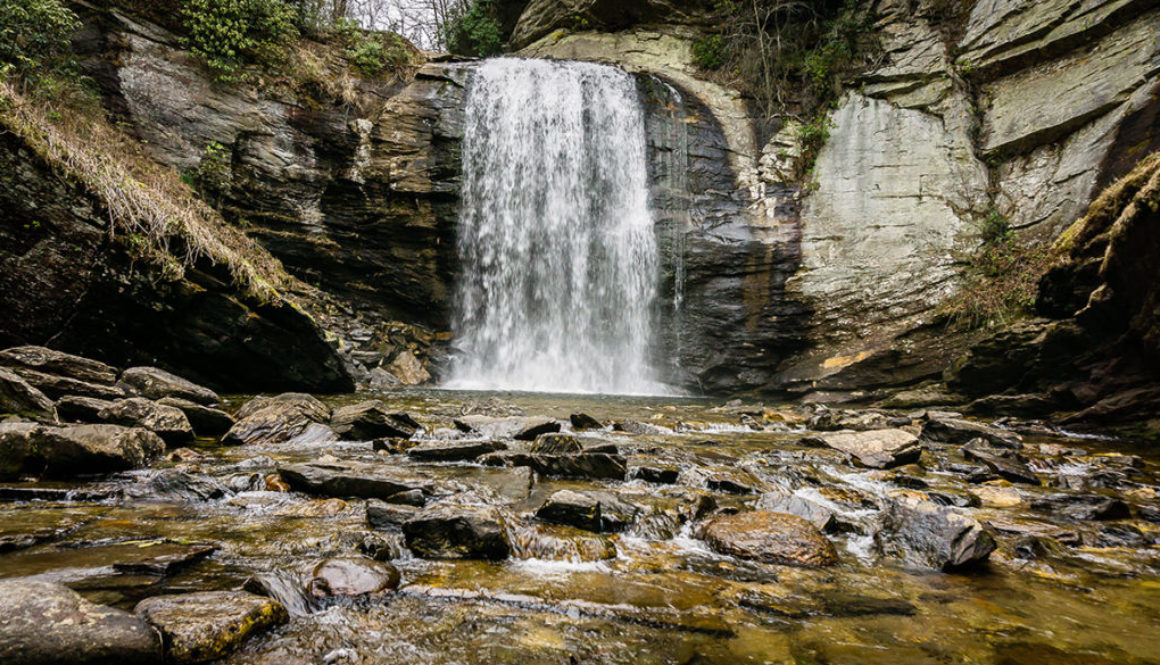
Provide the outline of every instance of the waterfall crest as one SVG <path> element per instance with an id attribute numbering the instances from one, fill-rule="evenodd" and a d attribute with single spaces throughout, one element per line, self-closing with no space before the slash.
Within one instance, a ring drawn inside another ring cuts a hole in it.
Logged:
<path id="1" fill-rule="evenodd" d="M 649 201 L 645 124 L 635 78 L 618 69 L 594 64 L 502 58 L 481 63 L 468 85 L 463 153 L 463 196 L 458 239 L 461 273 L 456 297 L 455 348 L 447 388 L 630 394 L 665 392 L 649 362 L 659 260 Z"/>

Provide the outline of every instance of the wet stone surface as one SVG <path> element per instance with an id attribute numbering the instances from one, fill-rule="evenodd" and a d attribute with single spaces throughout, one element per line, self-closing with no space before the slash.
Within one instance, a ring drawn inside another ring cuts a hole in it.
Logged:
<path id="1" fill-rule="evenodd" d="M 319 399 L 307 396 L 221 399 L 211 429 L 235 428 L 227 444 L 203 436 L 147 463 L 106 467 L 95 477 L 40 478 L 16 464 L 0 490 L 0 580 L 32 584 L 77 591 L 101 613 L 121 609 L 103 636 L 131 659 L 157 645 L 135 637 L 143 624 L 134 607 L 164 632 L 172 662 L 214 658 L 231 665 L 315 664 L 640 663 L 918 664 L 1156 663 L 1160 647 L 1160 453 L 1129 441 L 1072 435 L 1042 423 L 982 420 L 909 406 L 891 411 L 731 403 L 672 398 L 505 396 L 416 391 Z M 197 414 L 192 396 L 170 397 L 165 405 Z M 76 374 L 89 381 L 109 379 L 94 366 Z M 0 618 L 0 649 L 12 643 Z M 74 409 L 105 406 L 75 399 Z"/>

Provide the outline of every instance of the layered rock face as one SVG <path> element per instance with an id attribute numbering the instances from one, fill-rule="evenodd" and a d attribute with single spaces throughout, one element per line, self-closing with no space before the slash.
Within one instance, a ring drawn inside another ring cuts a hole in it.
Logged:
<path id="1" fill-rule="evenodd" d="M 970 334 L 948 334 L 938 322 L 938 307 L 957 291 L 960 262 L 978 245 L 982 220 L 994 210 L 1008 218 L 1027 243 L 1049 243 L 1085 211 L 1097 192 L 1157 146 L 1156 126 L 1160 17 L 1151 3 L 1126 0 L 1104 2 L 985 0 L 964 6 L 961 16 L 949 15 L 945 3 L 880 0 L 873 8 L 880 58 L 830 115 L 830 134 L 813 166 L 810 184 L 794 173 L 798 145 L 793 122 L 786 122 L 766 144 L 737 93 L 708 81 L 693 63 L 692 44 L 702 30 L 699 2 L 675 3 L 665 18 L 650 12 L 662 3 L 642 2 L 609 13 L 601 2 L 582 2 L 570 13 L 556 3 L 529 3 L 511 39 L 527 55 L 609 62 L 651 75 L 680 91 L 680 103 L 665 97 L 652 130 L 662 227 L 672 240 L 669 277 L 675 303 L 668 312 L 683 332 L 667 346 L 678 351 L 681 382 L 709 390 L 758 388 L 800 395 L 813 392 L 845 394 L 936 377 L 976 339 Z M 665 168 L 678 155 L 686 170 Z"/>

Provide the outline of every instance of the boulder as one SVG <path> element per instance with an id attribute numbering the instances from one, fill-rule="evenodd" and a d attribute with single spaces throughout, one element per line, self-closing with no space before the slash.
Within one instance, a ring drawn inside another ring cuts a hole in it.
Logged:
<path id="1" fill-rule="evenodd" d="M 548 433 L 537 436 L 530 449 L 533 453 L 552 454 L 561 454 L 578 453 L 582 451 L 583 447 L 579 440 L 574 436 L 569 434 L 555 433 Z"/>
<path id="2" fill-rule="evenodd" d="M 309 581 L 306 586 L 310 594 L 317 598 L 340 596 L 362 596 L 392 590 L 398 587 L 400 579 L 399 571 L 390 564 L 370 559 L 353 557 L 327 559 L 317 564 L 311 571 Z"/>
<path id="3" fill-rule="evenodd" d="M 175 397 L 166 397 L 156 401 L 160 405 L 177 408 L 183 412 L 188 420 L 197 436 L 206 437 L 216 437 L 225 434 L 235 423 L 233 416 L 219 409 L 205 406 L 189 400 Z"/>
<path id="4" fill-rule="evenodd" d="M 52 401 L 42 392 L 30 384 L 16 373 L 6 369 L 0 368 L 0 414 L 12 414 L 48 420 L 54 420 L 54 406 Z"/>
<path id="5" fill-rule="evenodd" d="M 166 371 L 153 367 L 134 367 L 125 370 L 120 377 L 120 382 L 131 387 L 132 391 L 141 396 L 154 400 L 170 397 L 188 400 L 203 405 L 210 405 L 220 403 L 220 397 L 213 391 Z"/>
<path id="6" fill-rule="evenodd" d="M 413 506 L 391 503 L 373 499 L 367 501 L 366 510 L 367 523 L 373 528 L 383 530 L 400 527 L 405 522 L 419 514 L 419 509 Z"/>
<path id="7" fill-rule="evenodd" d="M 132 427 L 142 427 L 155 433 L 171 446 L 181 446 L 195 439 L 193 429 L 184 412 L 175 407 L 165 406 L 144 398 L 129 398 L 115 401 L 97 413 L 99 421 Z"/>
<path id="8" fill-rule="evenodd" d="M 412 386 L 424 383 L 432 379 L 430 374 L 412 351 L 404 350 L 397 355 L 388 366 L 387 370 L 399 380 L 403 385 Z"/>
<path id="9" fill-rule="evenodd" d="M 932 416 L 924 423 L 921 435 L 922 439 L 930 441 L 957 444 L 965 444 L 976 438 L 983 438 L 995 447 L 1017 449 L 1022 448 L 1022 439 L 1018 434 L 995 427 L 961 419 Z"/>
<path id="10" fill-rule="evenodd" d="M 88 602 L 75 592 L 59 584 L 34 581 L 0 580 L 0 661 L 6 665 L 42 665 L 59 664 L 80 665 L 154 665 L 162 662 L 161 640 L 147 623 L 127 612 Z"/>
<path id="11" fill-rule="evenodd" d="M 409 415 L 404 413 L 393 413 L 379 400 L 370 400 L 353 405 L 341 407 L 334 411 L 330 425 L 338 434 L 347 439 L 360 441 L 387 437 L 394 438 L 412 438 L 421 428 L 420 424 Z"/>
<path id="12" fill-rule="evenodd" d="M 162 635 L 166 648 L 166 661 L 174 663 L 201 663 L 220 659 L 237 649 L 250 637 L 270 628 L 286 623 L 290 617 L 282 604 L 270 598 L 239 591 L 214 591 L 152 597 L 139 602 L 134 612 L 157 629 Z"/>
<path id="13" fill-rule="evenodd" d="M 156 473 L 146 484 L 147 492 L 146 497 L 162 497 L 168 499 L 187 501 L 208 501 L 222 498 L 230 493 L 228 489 L 216 480 L 208 476 L 199 474 L 192 474 L 176 469 L 167 469 Z"/>
<path id="14" fill-rule="evenodd" d="M 56 405 L 58 417 L 63 422 L 96 423 L 103 422 L 100 416 L 101 411 L 111 406 L 113 401 L 75 395 L 60 397 Z"/>
<path id="15" fill-rule="evenodd" d="M 816 435 L 802 439 L 805 444 L 825 446 L 845 453 L 853 457 L 864 466 L 883 469 L 917 462 L 921 455 L 922 449 L 917 437 L 903 430 L 897 429 L 881 429 L 860 432 L 844 431 Z"/>
<path id="16" fill-rule="evenodd" d="M 416 446 L 407 450 L 407 455 L 418 461 L 436 462 L 446 462 L 474 460 L 486 454 L 508 448 L 503 443 L 491 441 L 433 441 Z"/>
<path id="17" fill-rule="evenodd" d="M 111 386 L 117 381 L 117 370 L 105 363 L 38 346 L 21 346 L 0 351 L 0 367 L 7 367 L 19 370 L 27 369 L 45 374 L 68 378 L 81 382 Z"/>
<path id="18" fill-rule="evenodd" d="M 528 423 L 524 427 L 514 434 L 513 438 L 522 441 L 533 441 L 542 434 L 555 433 L 560 431 L 561 427 L 560 423 L 554 420 L 541 420 Z"/>
<path id="19" fill-rule="evenodd" d="M 1029 467 L 1024 459 L 1014 450 L 990 448 L 984 439 L 975 439 L 963 446 L 961 450 L 966 459 L 984 464 L 990 471 L 1011 482 L 1035 485 L 1040 485 L 1041 481 Z"/>
<path id="20" fill-rule="evenodd" d="M 583 413 L 570 414 L 570 421 L 574 430 L 578 431 L 582 431 L 590 429 L 603 429 L 603 424 L 591 416 Z"/>
<path id="21" fill-rule="evenodd" d="M 286 393 L 275 397 L 257 397 L 246 404 L 236 413 L 237 421 L 222 439 L 222 444 L 233 445 L 259 443 L 284 443 L 303 433 L 312 424 L 322 424 L 330 419 L 330 409 L 312 396 L 299 393 Z"/>
<path id="22" fill-rule="evenodd" d="M 280 477 L 294 490 L 314 495 L 337 497 L 348 497 L 385 499 L 401 493 L 416 490 L 423 491 L 428 484 L 420 478 L 391 472 L 381 466 L 361 464 L 316 464 L 281 465 L 278 470 Z"/>
<path id="23" fill-rule="evenodd" d="M 578 492 L 567 490 L 561 490 L 552 494 L 536 512 L 537 517 L 546 522 L 565 525 L 599 533 L 623 531 L 632 524 L 640 511 L 637 507 L 608 492 Z"/>
<path id="24" fill-rule="evenodd" d="M 767 511 L 750 511 L 715 518 L 707 522 L 701 529 L 701 536 L 713 550 L 723 554 L 775 564 L 804 567 L 820 567 L 838 563 L 837 553 L 832 543 L 809 521 L 793 515 Z"/>
<path id="25" fill-rule="evenodd" d="M 946 507 L 909 496 L 903 496 L 891 501 L 883 513 L 883 524 L 876 537 L 879 548 L 884 554 L 901 558 L 913 564 L 945 571 L 966 568 L 984 562 L 997 545 L 991 533 L 975 519 L 957 509 Z"/>
<path id="26" fill-rule="evenodd" d="M 66 478 L 82 475 L 107 473 L 138 468 L 164 452 L 165 444 L 156 434 L 141 428 L 131 428 L 108 424 L 55 427 L 24 423 L 0 423 L 0 479 L 13 479 L 27 473 L 49 478 Z"/>
<path id="27" fill-rule="evenodd" d="M 503 516 L 498 509 L 488 506 L 458 506 L 446 505 L 427 509 L 403 523 L 403 531 L 407 546 L 416 555 L 425 558 L 467 559 L 501 560 L 509 556 L 510 550 Z"/>

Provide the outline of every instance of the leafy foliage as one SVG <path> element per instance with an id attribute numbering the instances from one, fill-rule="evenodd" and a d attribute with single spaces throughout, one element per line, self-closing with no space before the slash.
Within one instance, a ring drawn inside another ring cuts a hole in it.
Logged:
<path id="1" fill-rule="evenodd" d="M 58 0 L 0 0 L 0 69 L 12 71 L 32 87 L 42 88 L 54 85 L 54 79 L 73 78 L 78 73 L 69 38 L 82 26 L 76 15 Z"/>
<path id="2" fill-rule="evenodd" d="M 695 42 L 693 46 L 694 58 L 700 67 L 707 70 L 718 70 L 726 64 L 727 58 L 725 40 L 721 35 L 715 34 L 703 37 Z"/>
<path id="3" fill-rule="evenodd" d="M 358 25 L 349 19 L 341 19 L 334 27 L 345 43 L 344 55 L 351 64 L 365 76 L 378 76 L 386 71 L 394 71 L 412 64 L 413 56 L 411 49 L 404 39 L 397 34 L 367 31 L 360 29 Z"/>
<path id="4" fill-rule="evenodd" d="M 211 141 L 202 152 L 201 158 L 194 174 L 194 181 L 203 196 L 207 201 L 216 202 L 230 193 L 233 175 L 232 168 L 232 156 L 228 147 L 216 141 Z"/>
<path id="5" fill-rule="evenodd" d="M 283 54 L 286 47 L 298 34 L 297 22 L 301 15 L 295 6 L 282 0 L 189 0 L 183 5 L 182 18 L 187 34 L 184 39 L 186 46 L 201 59 L 218 81 L 235 82 L 244 79 L 243 68 L 249 64 L 274 64 Z"/>
<path id="6" fill-rule="evenodd" d="M 457 55 L 477 57 L 490 57 L 502 52 L 503 44 L 502 27 L 497 12 L 494 0 L 472 0 L 470 2 L 453 10 L 443 28 L 445 42 L 449 51 Z"/>
<path id="7" fill-rule="evenodd" d="M 1038 293 L 1039 282 L 1049 266 L 1049 252 L 1043 247 L 1029 247 L 1021 244 L 1006 218 L 998 210 L 992 209 L 980 224 L 981 245 L 972 256 L 967 257 L 961 291 L 944 306 L 944 312 L 951 322 L 969 329 L 1001 324 L 1033 310 Z"/>

